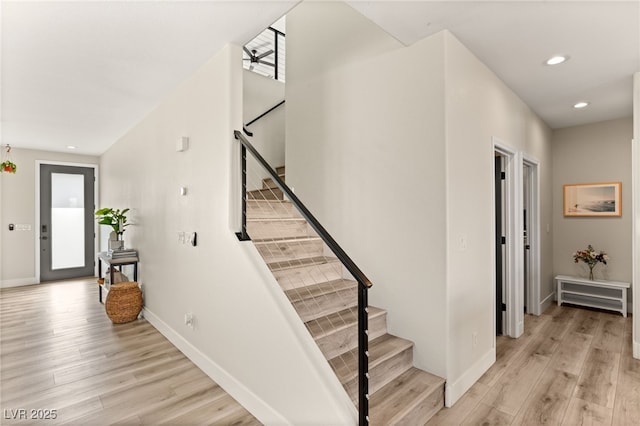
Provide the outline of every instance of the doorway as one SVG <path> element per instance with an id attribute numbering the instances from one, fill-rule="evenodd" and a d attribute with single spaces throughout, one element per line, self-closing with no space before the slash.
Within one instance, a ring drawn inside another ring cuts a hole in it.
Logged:
<path id="1" fill-rule="evenodd" d="M 505 334 L 505 326 L 506 302 L 505 298 L 507 277 L 506 272 L 506 255 L 505 251 L 506 245 L 505 214 L 505 183 L 506 175 L 504 171 L 504 158 L 497 150 L 494 155 L 494 183 L 495 205 L 495 331 L 496 335 L 501 335 Z"/>
<path id="2" fill-rule="evenodd" d="M 525 299 L 528 313 L 535 313 L 539 306 L 539 258 L 537 254 L 538 246 L 538 214 L 537 165 L 535 161 L 523 160 L 523 154 L 510 148 L 502 142 L 494 138 L 494 156 L 495 242 L 495 330 L 497 335 L 501 334 L 516 338 L 524 333 Z"/>
<path id="3" fill-rule="evenodd" d="M 39 164 L 39 224 L 39 242 L 38 246 L 39 262 L 39 276 L 41 282 L 90 276 L 94 276 L 95 266 L 95 168 L 56 164 Z"/>
<path id="4" fill-rule="evenodd" d="M 522 175 L 523 183 L 522 187 L 523 209 L 523 249 L 524 313 L 535 315 L 540 315 L 542 310 L 540 299 L 540 224 L 539 197 L 539 183 L 538 164 L 537 160 L 524 156 L 522 163 Z"/>

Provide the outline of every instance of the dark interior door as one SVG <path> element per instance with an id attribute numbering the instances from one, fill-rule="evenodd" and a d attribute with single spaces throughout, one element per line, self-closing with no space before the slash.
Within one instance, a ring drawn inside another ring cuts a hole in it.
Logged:
<path id="1" fill-rule="evenodd" d="M 495 159 L 495 252 L 496 266 L 495 264 L 496 290 L 495 312 L 496 320 L 496 335 L 503 335 L 503 311 L 505 307 L 503 302 L 504 266 L 503 252 L 504 242 L 502 213 L 503 215 L 503 185 L 504 175 L 502 169 L 502 157 L 496 154 Z"/>
<path id="2" fill-rule="evenodd" d="M 47 281 L 90 276 L 94 275 L 95 254 L 94 245 L 95 238 L 94 229 L 94 168 L 41 164 L 40 172 L 40 281 Z"/>

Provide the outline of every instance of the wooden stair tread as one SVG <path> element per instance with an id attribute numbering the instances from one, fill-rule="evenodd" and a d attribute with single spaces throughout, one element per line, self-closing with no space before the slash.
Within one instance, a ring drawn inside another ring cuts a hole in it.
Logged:
<path id="1" fill-rule="evenodd" d="M 369 371 L 377 365 L 387 360 L 413 346 L 413 342 L 390 334 L 386 334 L 369 342 L 368 353 L 369 351 Z M 355 348 L 342 355 L 329 360 L 339 380 L 343 383 L 355 379 L 358 374 L 358 350 Z"/>
<path id="2" fill-rule="evenodd" d="M 278 188 L 272 188 L 270 189 L 263 189 L 247 191 L 247 200 L 283 200 L 284 196 L 282 191 Z"/>
<path id="3" fill-rule="evenodd" d="M 333 293 L 339 292 L 339 291 L 352 289 L 357 286 L 357 282 L 351 280 L 339 279 L 298 288 L 284 291 L 291 302 L 293 303 L 309 299 L 313 299 Z M 357 305 L 357 300 L 355 302 Z"/>
<path id="4" fill-rule="evenodd" d="M 320 265 L 330 263 L 339 263 L 339 260 L 337 258 L 325 256 L 317 256 L 311 257 L 298 259 L 294 259 L 287 261 L 272 262 L 267 264 L 271 271 L 279 271 L 287 269 L 297 268 L 301 267 L 310 266 Z"/>
<path id="5" fill-rule="evenodd" d="M 291 202 L 287 200 L 283 200 L 263 199 L 248 199 L 247 202 L 249 204 L 253 203 L 259 205 L 263 203 L 268 204 L 291 204 Z"/>
<path id="6" fill-rule="evenodd" d="M 263 189 L 276 188 L 278 187 L 275 181 L 271 178 L 266 178 L 262 180 L 263 184 Z M 278 176 L 283 182 L 287 182 L 284 174 L 278 174 Z"/>
<path id="7" fill-rule="evenodd" d="M 357 307 L 353 307 L 348 309 L 337 312 L 324 317 L 307 322 L 307 327 L 314 338 L 314 339 L 318 339 L 357 323 L 358 317 Z M 369 306 L 368 316 L 370 321 L 377 316 L 384 315 L 387 311 L 375 307 Z"/>
<path id="8" fill-rule="evenodd" d="M 262 188 L 247 192 L 247 223 L 256 238 L 252 240 L 326 358 L 357 407 L 358 363 L 357 334 L 358 315 L 357 304 L 357 282 L 343 278 L 343 268 L 337 258 L 324 255 L 326 248 L 319 237 L 291 202 L 287 200 L 272 178 L 262 178 Z M 444 380 L 413 366 L 413 342 L 387 333 L 386 310 L 368 306 L 369 325 L 370 417 L 372 425 L 396 425 L 423 424 L 444 406 Z M 278 175 L 285 182 L 285 166 L 275 168 Z"/>
<path id="9" fill-rule="evenodd" d="M 248 223 L 253 222 L 253 223 L 258 222 L 274 223 L 281 222 L 306 222 L 305 218 L 300 217 L 296 217 L 274 218 L 262 218 L 248 217 L 247 220 Z"/>
<path id="10" fill-rule="evenodd" d="M 419 369 L 413 367 L 402 374 L 371 395 L 370 402 L 370 417 L 372 425 L 392 425 L 404 420 L 422 404 L 429 406 L 423 407 L 423 411 L 436 413 L 442 406 L 440 402 L 444 397 L 444 379 L 438 377 Z"/>
<path id="11" fill-rule="evenodd" d="M 317 236 L 301 236 L 299 237 L 290 237 L 276 238 L 272 238 L 252 239 L 253 243 L 257 245 L 259 244 L 280 243 L 291 243 L 295 244 L 295 243 L 311 241 L 317 241 L 322 239 Z"/>

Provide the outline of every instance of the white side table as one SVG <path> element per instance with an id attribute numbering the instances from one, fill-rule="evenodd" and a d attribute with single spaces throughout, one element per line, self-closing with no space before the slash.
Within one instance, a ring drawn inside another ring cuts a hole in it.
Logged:
<path id="1" fill-rule="evenodd" d="M 591 280 L 573 276 L 559 275 L 555 277 L 557 284 L 557 302 L 559 307 L 562 303 L 566 303 L 609 310 L 620 312 L 625 318 L 627 315 L 627 291 L 630 287 L 630 283 L 601 280 Z"/>

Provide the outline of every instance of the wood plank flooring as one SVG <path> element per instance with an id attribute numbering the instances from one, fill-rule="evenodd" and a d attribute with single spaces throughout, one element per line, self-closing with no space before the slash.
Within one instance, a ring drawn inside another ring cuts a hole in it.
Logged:
<path id="1" fill-rule="evenodd" d="M 91 279 L 59 282 L 0 291 L 0 424 L 136 425 L 141 424 L 187 424 L 254 425 L 261 424 L 187 359 L 146 321 L 140 320 L 128 324 L 114 325 L 109 321 L 97 299 L 95 282 Z M 473 387 L 451 408 L 441 410 L 427 425 L 496 424 L 530 425 L 543 424 L 572 425 L 582 424 L 622 426 L 640 424 L 640 361 L 631 357 L 631 319 L 604 312 L 555 305 L 539 317 L 525 316 L 525 335 L 518 339 L 497 337 L 497 361 Z M 31 414 L 46 416 L 46 410 L 56 410 L 55 419 L 45 420 L 32 419 Z"/>
<path id="2" fill-rule="evenodd" d="M 97 287 L 93 278 L 0 290 L 0 424 L 132 425 L 149 424 L 192 425 L 197 424 L 238 425 L 260 425 L 258 421 L 192 363 L 145 320 L 117 325 L 111 323 L 97 299 Z"/>
<path id="3" fill-rule="evenodd" d="M 632 324 L 631 317 L 624 318 L 618 314 L 572 307 L 552 305 L 541 317 L 525 315 L 525 334 L 518 339 L 499 336 L 497 340 L 496 362 L 472 388 L 452 407 L 443 409 L 429 421 L 427 425 L 590 425 L 633 426 L 640 425 L 640 360 L 633 359 L 631 342 Z"/>

